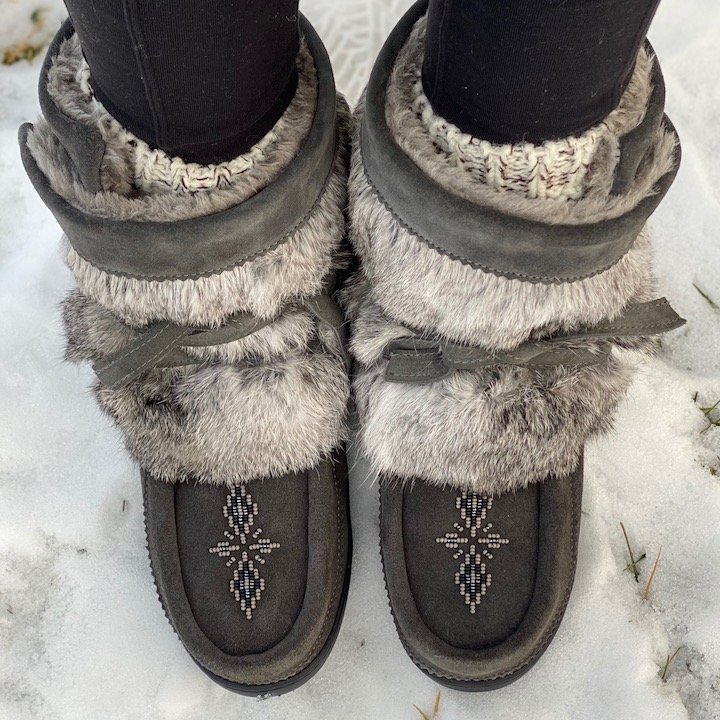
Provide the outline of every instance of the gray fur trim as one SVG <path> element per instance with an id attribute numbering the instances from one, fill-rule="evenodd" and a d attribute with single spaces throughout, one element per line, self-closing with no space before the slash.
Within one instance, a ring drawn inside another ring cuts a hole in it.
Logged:
<path id="1" fill-rule="evenodd" d="M 338 253 L 344 233 L 344 210 L 347 201 L 346 172 L 347 156 L 346 141 L 341 141 L 332 175 L 321 198 L 304 224 L 297 228 L 285 242 L 262 256 L 224 272 L 196 279 L 161 281 L 142 280 L 110 274 L 96 268 L 79 256 L 65 240 L 64 251 L 66 260 L 82 292 L 134 325 L 142 325 L 154 319 L 166 319 L 179 324 L 202 325 L 216 325 L 229 315 L 245 310 L 261 317 L 274 317 L 288 300 L 295 297 L 310 296 L 320 291 L 324 276 L 341 265 Z M 339 105 L 345 139 L 350 118 L 345 106 Z M 173 196 L 163 196 L 163 200 L 170 206 Z M 31 136 L 37 138 L 37 129 Z"/>
<path id="2" fill-rule="evenodd" d="M 558 367 L 536 370 L 502 365 L 486 371 L 458 371 L 448 378 L 428 385 L 388 383 L 384 377 L 387 362 L 382 356 L 384 347 L 392 340 L 410 335 L 408 329 L 387 317 L 373 300 L 365 279 L 357 278 L 345 290 L 345 303 L 353 328 L 352 350 L 361 365 L 352 384 L 359 417 L 360 442 L 376 473 L 405 481 L 419 479 L 442 486 L 451 485 L 486 494 L 496 494 L 520 489 L 553 473 L 561 477 L 574 471 L 585 442 L 591 435 L 609 430 L 612 413 L 629 386 L 635 365 L 654 345 L 648 340 L 612 344 L 615 350 L 607 365 L 574 368 Z M 608 340 L 582 341 L 582 346 L 608 347 Z"/>
<path id="3" fill-rule="evenodd" d="M 540 372 L 502 367 L 493 372 L 458 372 L 449 378 L 431 385 L 401 385 L 386 382 L 383 377 L 384 363 L 374 365 L 358 374 L 353 386 L 361 424 L 360 441 L 376 472 L 385 477 L 409 482 L 418 479 L 441 486 L 453 486 L 484 494 L 499 494 L 520 489 L 551 475 L 564 476 L 575 470 L 585 442 L 590 435 L 607 430 L 611 427 L 611 414 L 629 385 L 631 377 L 627 366 L 614 359 L 606 368 L 565 369 L 561 368 Z"/>
<path id="4" fill-rule="evenodd" d="M 350 386 L 342 360 L 319 349 L 316 324 L 305 312 L 293 311 L 252 335 L 223 347 L 185 349 L 203 363 L 178 369 L 154 369 L 144 378 L 116 391 L 97 384 L 93 387 L 100 405 L 124 431 L 127 447 L 136 460 L 155 477 L 171 481 L 193 480 L 218 484 L 231 484 L 269 475 L 278 476 L 313 466 L 345 440 L 345 415 Z M 136 336 L 132 328 L 76 290 L 65 300 L 63 313 L 67 336 L 67 358 L 74 362 L 97 359 L 124 347 Z"/>
<path id="5" fill-rule="evenodd" d="M 345 440 L 344 421 L 349 390 L 344 364 L 334 357 L 323 353 L 296 353 L 271 363 L 241 366 L 220 364 L 171 370 L 155 370 L 144 380 L 117 391 L 96 385 L 95 392 L 101 407 L 115 420 L 124 433 L 128 449 L 144 469 L 157 478 L 173 482 L 187 480 L 230 485 L 260 477 L 279 476 L 313 467 Z"/>
<path id="6" fill-rule="evenodd" d="M 205 347 L 185 347 L 185 353 L 201 361 L 229 364 L 251 361 L 271 362 L 288 355 L 300 352 L 307 348 L 316 333 L 316 323 L 307 311 L 297 309 L 287 311 L 274 322 L 239 340 L 221 345 Z M 119 351 L 136 338 L 135 329 L 101 306 L 87 298 L 78 289 L 68 295 L 63 304 L 63 315 L 67 338 L 66 359 L 72 362 L 93 361 Z"/>
<path id="7" fill-rule="evenodd" d="M 277 248 L 230 270 L 197 280 L 145 281 L 105 273 L 79 257 L 65 241 L 64 253 L 79 287 L 67 297 L 64 307 L 68 359 L 75 362 L 99 359 L 122 349 L 136 338 L 138 329 L 161 319 L 192 326 L 216 326 L 239 311 L 275 321 L 238 341 L 219 346 L 184 349 L 199 363 L 178 368 L 156 368 L 118 390 L 95 384 L 94 391 L 101 407 L 122 428 L 129 451 L 145 470 L 158 479 L 228 484 L 303 470 L 314 466 L 346 440 L 345 417 L 350 385 L 339 348 L 321 344 L 317 322 L 306 310 L 287 308 L 287 303 L 317 294 L 332 271 L 345 264 L 340 252 L 344 236 L 350 114 L 344 99 L 338 98 L 340 136 L 333 170 L 323 193 L 305 221 Z M 175 192 L 144 194 L 133 184 L 130 146 L 124 131 L 82 92 L 78 84 L 79 45 L 66 41 L 51 73 L 51 90 L 64 112 L 81 122 L 98 123 L 105 132 L 106 152 L 102 169 L 104 190 L 94 195 L 85 191 L 49 125 L 41 120 L 28 137 L 28 147 L 53 186 L 69 202 L 91 214 L 121 219 L 168 222 L 218 212 L 246 200 L 278 175 L 298 151 L 315 113 L 317 82 L 310 55 L 304 50 L 300 59 L 300 85 L 295 98 L 274 131 L 276 137 L 255 147 L 247 172 L 236 173 L 225 187 L 206 189 L 189 195 Z"/>
<path id="8" fill-rule="evenodd" d="M 653 292 L 650 243 L 646 232 L 640 235 L 628 253 L 607 271 L 580 281 L 554 284 L 532 283 L 486 273 L 439 253 L 414 236 L 386 208 L 366 179 L 359 150 L 355 143 L 350 177 L 351 241 L 362 260 L 363 272 L 371 282 L 374 297 L 388 315 L 415 328 L 444 336 L 451 340 L 498 350 L 512 349 L 526 340 L 535 332 L 546 327 L 569 331 L 579 323 L 594 324 L 604 319 L 616 317 L 630 301 L 642 302 L 651 299 Z"/>
<path id="9" fill-rule="evenodd" d="M 653 293 L 650 243 L 643 232 L 628 253 L 609 270 L 581 281 L 553 284 L 531 283 L 482 272 L 428 247 L 393 216 L 368 182 L 363 167 L 356 122 L 349 189 L 351 239 L 372 286 L 374 298 L 389 316 L 423 331 L 438 334 L 452 340 L 499 350 L 510 350 L 545 328 L 569 331 L 579 323 L 593 324 L 620 314 L 628 302 L 649 300 Z M 579 201 L 517 197 L 512 193 L 489 190 L 441 152 L 431 142 L 421 120 L 408 109 L 398 113 L 415 117 L 417 127 L 401 137 L 395 136 L 417 163 L 424 157 L 424 170 L 447 188 L 452 174 L 455 192 L 462 185 L 469 199 L 511 213 L 550 223 L 594 221 L 620 214 L 652 192 L 652 185 L 671 168 L 675 138 L 666 133 L 659 134 L 653 159 L 644 166 L 633 188 L 620 201 L 592 192 Z M 609 192 L 614 165 L 605 167 L 606 178 L 595 181 Z M 362 100 L 356 113 L 362 116 Z M 395 71 L 393 81 L 403 76 Z"/>

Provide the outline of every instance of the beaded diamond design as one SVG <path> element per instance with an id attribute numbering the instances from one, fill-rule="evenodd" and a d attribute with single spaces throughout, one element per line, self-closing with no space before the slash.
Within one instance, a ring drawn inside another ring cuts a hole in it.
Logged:
<path id="1" fill-rule="evenodd" d="M 474 615 L 478 605 L 486 594 L 492 582 L 492 577 L 484 560 L 492 560 L 494 552 L 510 542 L 496 532 L 492 532 L 493 524 L 485 521 L 493 503 L 493 498 L 464 491 L 456 500 L 455 505 L 460 514 L 460 522 L 454 523 L 454 530 L 436 538 L 436 542 L 444 545 L 453 552 L 453 558 L 460 561 L 458 572 L 454 575 L 454 580 L 470 612 Z"/>
<path id="2" fill-rule="evenodd" d="M 258 515 L 258 507 L 244 485 L 231 487 L 223 509 L 223 514 L 228 520 L 230 531 L 224 531 L 225 540 L 208 549 L 210 553 L 226 559 L 226 567 L 233 567 L 233 575 L 229 582 L 229 588 L 248 620 L 251 620 L 265 587 L 265 581 L 260 572 L 260 567 L 266 563 L 265 557 L 280 547 L 279 543 L 261 537 L 263 530 L 259 528 L 253 529 Z"/>

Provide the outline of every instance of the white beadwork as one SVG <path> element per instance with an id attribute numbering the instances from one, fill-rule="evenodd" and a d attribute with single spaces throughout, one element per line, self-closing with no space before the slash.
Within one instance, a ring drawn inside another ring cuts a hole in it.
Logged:
<path id="1" fill-rule="evenodd" d="M 482 558 L 493 559 L 493 551 L 510 542 L 496 532 L 491 532 L 494 524 L 485 522 L 493 502 L 492 497 L 482 496 L 475 493 L 463 492 L 456 500 L 455 504 L 460 513 L 460 523 L 454 523 L 454 530 L 436 538 L 436 542 L 444 545 L 453 551 L 453 558 L 461 560 L 458 571 L 453 579 L 471 613 L 475 614 L 477 606 L 485 595 L 492 582 L 492 576 L 487 570 L 486 565 Z"/>
<path id="2" fill-rule="evenodd" d="M 247 619 L 250 620 L 265 588 L 265 580 L 261 577 L 258 566 L 266 563 L 264 555 L 268 555 L 275 549 L 279 548 L 281 544 L 261 537 L 262 528 L 257 528 L 251 533 L 259 508 L 243 485 L 231 487 L 223 509 L 223 514 L 227 519 L 232 532 L 224 531 L 226 539 L 209 548 L 209 552 L 223 558 L 227 558 L 226 567 L 235 566 L 229 585 L 230 591 L 238 602 Z M 239 560 L 233 553 L 240 552 Z"/>

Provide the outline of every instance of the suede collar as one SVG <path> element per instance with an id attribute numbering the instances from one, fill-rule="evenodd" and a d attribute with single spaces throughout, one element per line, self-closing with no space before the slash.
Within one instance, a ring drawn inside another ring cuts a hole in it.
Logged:
<path id="1" fill-rule="evenodd" d="M 648 218 L 660 203 L 676 175 L 680 159 L 679 144 L 673 169 L 659 180 L 653 193 L 620 217 L 579 225 L 551 225 L 505 214 L 494 209 L 475 204 L 448 191 L 423 172 L 397 144 L 387 124 L 385 115 L 387 87 L 396 58 L 417 22 L 426 12 L 428 0 L 420 0 L 405 15 L 388 38 L 374 66 L 368 86 L 360 140 L 364 166 L 368 180 L 395 218 L 429 246 L 468 265 L 499 276 L 543 283 L 571 282 L 595 275 L 614 265 L 630 248 Z M 675 128 L 664 114 L 664 86 L 661 72 L 656 60 L 653 79 L 654 88 L 645 118 L 639 126 L 621 140 L 621 156 L 612 192 L 619 194 L 625 191 L 644 159 L 652 149 L 653 142 L 662 123 L 673 133 Z"/>
<path id="2" fill-rule="evenodd" d="M 301 31 L 314 58 L 318 79 L 318 98 L 316 111 L 309 133 L 297 155 L 277 178 L 246 201 L 224 211 L 203 217 L 171 222 L 120 221 L 90 215 L 75 207 L 54 191 L 44 173 L 40 170 L 26 143 L 32 124 L 23 124 L 19 136 L 23 164 L 36 190 L 56 218 L 77 254 L 99 269 L 112 274 L 142 279 L 163 280 L 192 279 L 221 272 L 249 261 L 282 244 L 308 217 L 322 195 L 332 171 L 338 139 L 334 77 L 327 52 L 311 24 L 301 16 Z M 61 28 L 48 51 L 39 82 L 40 101 L 43 113 L 88 191 L 100 191 L 99 166 L 105 149 L 102 137 L 64 115 L 47 92 L 47 73 L 63 41 L 75 32 L 69 19 Z"/>

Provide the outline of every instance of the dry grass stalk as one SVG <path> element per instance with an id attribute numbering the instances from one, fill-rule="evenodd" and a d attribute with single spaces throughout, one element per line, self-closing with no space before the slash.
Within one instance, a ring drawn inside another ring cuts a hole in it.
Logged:
<path id="1" fill-rule="evenodd" d="M 433 707 L 432 714 L 428 715 L 420 709 L 417 705 L 413 705 L 414 709 L 420 714 L 422 720 L 438 720 L 439 717 L 441 694 L 439 690 L 436 695 L 435 700 Z"/>
<path id="2" fill-rule="evenodd" d="M 669 670 L 672 663 L 682 647 L 682 646 L 676 649 L 673 653 L 667 656 L 664 665 L 661 669 L 660 678 L 663 682 L 666 681 Z"/>
<path id="3" fill-rule="evenodd" d="M 642 553 L 636 560 L 624 525 L 621 521 L 620 525 L 624 536 L 630 560 L 625 567 L 625 570 L 633 573 L 636 582 L 639 582 L 640 571 L 638 567 L 639 563 L 646 558 L 646 553 Z"/>
<path id="4" fill-rule="evenodd" d="M 659 561 L 661 556 L 662 548 L 660 548 L 657 555 L 648 578 L 642 595 L 643 601 L 647 602 L 649 598 L 653 581 L 657 570 Z"/>

